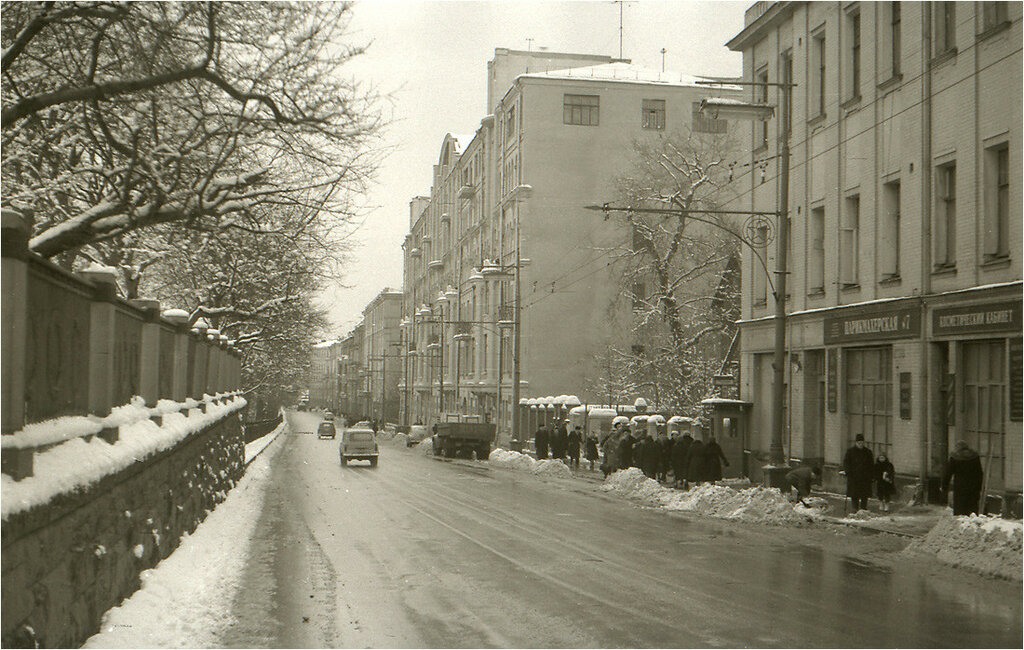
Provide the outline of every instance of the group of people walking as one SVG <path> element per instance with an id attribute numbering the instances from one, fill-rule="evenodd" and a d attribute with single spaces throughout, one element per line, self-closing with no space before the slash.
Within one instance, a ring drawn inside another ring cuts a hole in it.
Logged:
<path id="1" fill-rule="evenodd" d="M 598 446 L 597 439 L 593 434 L 585 435 L 580 426 L 575 426 L 570 432 L 568 428 L 568 421 L 562 420 L 550 428 L 546 425 L 541 425 L 535 434 L 535 444 L 536 458 L 539 460 L 551 458 L 562 460 L 568 463 L 572 469 L 580 469 L 581 453 L 584 453 L 592 471 L 598 458 Z"/>
<path id="2" fill-rule="evenodd" d="M 618 423 L 601 443 L 604 459 L 601 468 L 606 477 L 615 471 L 636 467 L 649 478 L 671 483 L 674 487 L 688 488 L 692 484 L 716 481 L 722 479 L 722 466 L 730 464 L 722 449 L 711 435 L 706 442 L 695 438 L 689 433 L 670 436 L 662 432 L 655 438 L 644 429 L 631 431 L 625 423 Z"/>

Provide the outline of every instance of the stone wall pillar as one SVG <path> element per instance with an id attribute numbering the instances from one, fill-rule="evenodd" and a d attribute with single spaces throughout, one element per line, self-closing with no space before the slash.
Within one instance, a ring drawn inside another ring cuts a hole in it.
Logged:
<path id="1" fill-rule="evenodd" d="M 194 357 L 192 393 L 191 397 L 198 400 L 202 399 L 207 387 L 207 369 L 209 353 L 206 336 L 208 326 L 201 318 L 193 327 L 194 342 L 195 350 Z"/>
<path id="2" fill-rule="evenodd" d="M 24 401 L 27 336 L 28 239 L 29 227 L 26 219 L 17 211 L 2 209 L 2 341 L 2 434 L 9 434 L 21 429 L 25 422 L 25 405 Z"/>
<path id="3" fill-rule="evenodd" d="M 141 328 L 140 377 L 139 390 L 147 405 L 154 406 L 159 399 L 171 397 L 159 395 L 159 382 L 160 374 L 171 369 L 160 368 L 160 336 L 161 332 L 160 313 L 160 302 L 155 300 L 141 299 L 132 299 L 129 303 L 145 312 L 145 321 Z"/>
<path id="4" fill-rule="evenodd" d="M 162 315 L 164 320 L 172 324 L 175 328 L 174 343 L 173 368 L 164 369 L 160 372 L 173 372 L 172 393 L 168 398 L 181 403 L 187 396 L 187 388 L 188 382 L 187 377 L 188 367 L 189 331 L 187 325 L 188 313 L 180 309 L 170 309 L 164 311 Z"/>
<path id="5" fill-rule="evenodd" d="M 113 270 L 83 270 L 77 274 L 94 286 L 94 299 L 90 308 L 90 331 L 89 352 L 90 356 L 88 405 L 90 413 L 101 417 L 109 414 L 113 404 L 115 309 L 114 303 L 117 293 L 116 276 Z"/>

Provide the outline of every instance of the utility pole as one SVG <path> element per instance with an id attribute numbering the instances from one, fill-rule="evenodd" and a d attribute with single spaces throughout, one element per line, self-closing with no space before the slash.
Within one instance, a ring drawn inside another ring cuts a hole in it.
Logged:
<path id="1" fill-rule="evenodd" d="M 661 70 L 663 74 L 665 71 L 665 62 L 666 48 L 662 47 L 660 51 L 662 56 L 662 66 Z"/>
<path id="2" fill-rule="evenodd" d="M 619 57 L 620 61 L 623 57 L 623 18 L 624 0 L 616 0 L 617 4 L 619 4 L 620 11 L 619 22 Z"/>

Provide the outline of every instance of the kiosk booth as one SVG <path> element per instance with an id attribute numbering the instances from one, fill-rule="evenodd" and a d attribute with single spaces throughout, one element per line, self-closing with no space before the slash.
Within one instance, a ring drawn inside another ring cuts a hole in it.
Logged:
<path id="1" fill-rule="evenodd" d="M 735 478 L 743 476 L 750 476 L 748 456 L 745 452 L 746 446 L 746 437 L 749 426 L 752 403 L 740 400 L 720 398 L 709 398 L 702 401 L 701 405 L 707 410 L 711 424 L 711 432 L 722 449 L 729 463 L 728 467 L 723 467 L 723 478 Z"/>

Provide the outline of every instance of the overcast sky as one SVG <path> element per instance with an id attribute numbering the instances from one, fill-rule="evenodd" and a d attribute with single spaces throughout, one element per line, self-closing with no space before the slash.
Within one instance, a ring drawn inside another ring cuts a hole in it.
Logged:
<path id="1" fill-rule="evenodd" d="M 538 2 L 396 2 L 365 0 L 354 7 L 352 34 L 355 41 L 372 41 L 369 52 L 352 63 L 349 72 L 390 97 L 384 105 L 384 115 L 391 123 L 384 137 L 390 151 L 365 199 L 365 219 L 354 236 L 358 244 L 348 268 L 344 286 L 328 291 L 324 297 L 336 336 L 345 335 L 359 320 L 366 305 L 385 287 L 402 289 L 402 241 L 409 229 L 409 201 L 414 195 L 429 194 L 432 170 L 445 133 L 474 133 L 486 113 L 486 66 L 497 47 L 619 56 L 619 4 L 608 1 Z M 665 70 L 692 74 L 741 75 L 741 54 L 730 52 L 723 44 L 743 28 L 743 12 L 752 2 L 665 2 L 647 0 L 624 3 L 622 55 L 640 65 L 660 70 L 665 47 Z"/>

